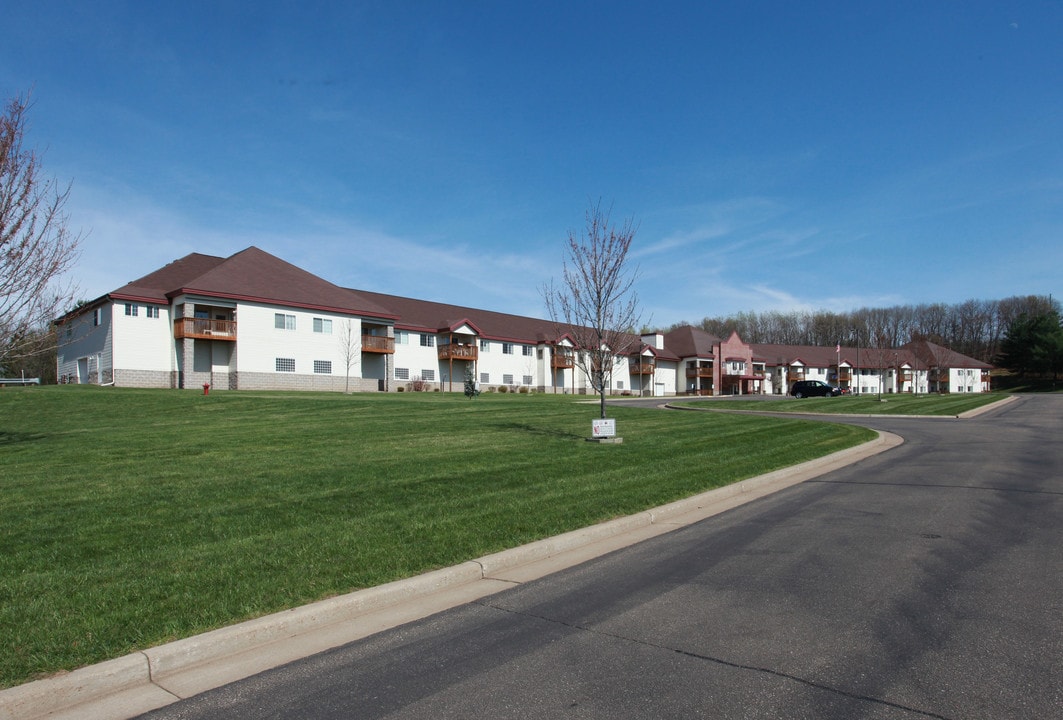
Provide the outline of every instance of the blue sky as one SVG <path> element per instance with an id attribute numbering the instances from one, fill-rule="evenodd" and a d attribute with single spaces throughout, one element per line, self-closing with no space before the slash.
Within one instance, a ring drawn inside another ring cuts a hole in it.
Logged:
<path id="1" fill-rule="evenodd" d="M 538 288 L 560 272 L 566 235 L 581 228 L 588 204 L 600 198 L 618 220 L 632 216 L 639 225 L 633 249 L 644 321 L 660 326 L 742 311 L 847 309 L 1063 292 L 1063 3 L 1058 1 L 812 2 L 194 2 L 60 2 L 8 3 L 0 55 L 0 96 L 32 91 L 31 142 L 45 151 L 45 170 L 73 187 L 68 206 L 71 227 L 89 232 L 75 275 L 83 297 L 94 298 L 191 251 L 225 256 L 254 244 L 340 285 L 534 316 L 546 314 Z"/>

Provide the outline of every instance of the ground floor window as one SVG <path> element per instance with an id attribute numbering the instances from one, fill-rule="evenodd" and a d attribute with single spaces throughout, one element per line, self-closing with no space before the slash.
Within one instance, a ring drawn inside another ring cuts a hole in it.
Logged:
<path id="1" fill-rule="evenodd" d="M 513 385 L 513 374 L 503 374 L 503 384 L 509 385 Z"/>
<path id="2" fill-rule="evenodd" d="M 315 374 L 332 374 L 332 365 L 331 361 L 315 360 L 313 365 Z"/>
<path id="3" fill-rule="evenodd" d="M 533 381 L 533 376 L 529 375 L 524 375 L 522 379 L 524 385 L 531 385 Z"/>
<path id="4" fill-rule="evenodd" d="M 480 375 L 480 383 L 486 384 L 490 382 L 490 377 L 489 373 L 483 372 Z"/>
<path id="5" fill-rule="evenodd" d="M 399 380 L 409 380 L 410 376 L 408 368 L 395 368 L 395 378 Z"/>
<path id="6" fill-rule="evenodd" d="M 431 382 L 435 381 L 435 369 L 423 369 L 421 375 L 422 379 L 426 381 Z"/>
<path id="7" fill-rule="evenodd" d="M 295 372 L 295 358 L 276 358 L 275 364 L 276 372 Z"/>

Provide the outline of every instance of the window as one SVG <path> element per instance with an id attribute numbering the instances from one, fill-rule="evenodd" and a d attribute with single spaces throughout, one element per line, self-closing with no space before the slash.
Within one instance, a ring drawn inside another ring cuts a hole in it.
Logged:
<path id="1" fill-rule="evenodd" d="M 276 358 L 275 363 L 276 372 L 295 372 L 295 358 Z"/>
<path id="2" fill-rule="evenodd" d="M 480 383 L 484 384 L 488 384 L 490 381 L 490 377 L 489 373 L 483 372 L 480 375 Z"/>
<path id="3" fill-rule="evenodd" d="M 124 312 L 126 316 L 134 317 L 138 316 L 138 306 L 135 304 L 126 303 L 124 306 Z"/>
<path id="4" fill-rule="evenodd" d="M 146 317 L 158 319 L 160 315 L 158 306 L 148 305 L 145 307 L 146 313 Z"/>
<path id="5" fill-rule="evenodd" d="M 409 333 L 406 331 L 402 331 L 396 330 L 394 334 L 395 345 L 396 344 L 402 345 L 409 344 Z"/>
<path id="6" fill-rule="evenodd" d="M 102 308 L 98 308 L 93 311 L 93 326 L 99 326 L 102 321 Z"/>
<path id="7" fill-rule="evenodd" d="M 434 347 L 435 341 L 434 335 L 426 334 L 422 333 L 420 336 L 420 345 L 423 347 Z"/>
<path id="8" fill-rule="evenodd" d="M 395 368 L 395 378 L 399 380 L 409 380 L 410 376 L 408 368 Z"/>
<path id="9" fill-rule="evenodd" d="M 622 390 L 624 389 L 624 382 L 622 381 L 617 381 L 617 389 Z"/>
<path id="10" fill-rule="evenodd" d="M 313 332 L 315 333 L 332 334 L 332 319 L 313 318 Z"/>
<path id="11" fill-rule="evenodd" d="M 421 374 L 422 380 L 430 382 L 435 381 L 435 369 L 423 369 Z"/>
<path id="12" fill-rule="evenodd" d="M 509 385 L 513 384 L 513 375 L 511 374 L 504 374 L 503 377 L 503 384 Z"/>
<path id="13" fill-rule="evenodd" d="M 481 352 L 489 352 L 490 348 L 490 340 L 481 339 L 479 343 L 479 347 Z"/>
<path id="14" fill-rule="evenodd" d="M 508 354 L 512 355 L 514 350 L 513 343 L 509 343 L 503 342 L 502 345 L 502 350 L 503 354 Z"/>
<path id="15" fill-rule="evenodd" d="M 533 356 L 533 348 L 528 345 L 522 345 L 522 355 L 528 357 Z"/>
<path id="16" fill-rule="evenodd" d="M 296 319 L 294 315 L 290 315 L 279 313 L 275 314 L 275 329 L 292 330 L 296 330 Z"/>
<path id="17" fill-rule="evenodd" d="M 529 375 L 524 375 L 522 379 L 522 384 L 527 385 L 531 385 L 533 381 L 533 376 Z"/>
<path id="18" fill-rule="evenodd" d="M 313 370 L 315 374 L 332 374 L 332 365 L 331 361 L 314 360 L 313 365 Z"/>

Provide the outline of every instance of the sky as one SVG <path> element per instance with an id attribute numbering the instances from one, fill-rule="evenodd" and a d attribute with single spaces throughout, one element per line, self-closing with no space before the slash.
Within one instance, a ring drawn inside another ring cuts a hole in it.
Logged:
<path id="1" fill-rule="evenodd" d="M 6 2 L 0 57 L 0 98 L 31 94 L 29 143 L 43 153 L 44 172 L 70 186 L 68 227 L 85 232 L 81 258 L 72 274 L 83 300 L 98 297 L 191 252 L 227 256 L 254 245 L 344 287 L 545 318 L 542 287 L 561 274 L 567 238 L 580 235 L 588 208 L 600 202 L 618 225 L 629 218 L 637 228 L 629 259 L 646 327 L 661 327 L 746 311 L 827 311 L 1063 293 L 1063 4 L 1060 0 L 641 2 L 384 1 L 380 2 L 57 2 Z"/>

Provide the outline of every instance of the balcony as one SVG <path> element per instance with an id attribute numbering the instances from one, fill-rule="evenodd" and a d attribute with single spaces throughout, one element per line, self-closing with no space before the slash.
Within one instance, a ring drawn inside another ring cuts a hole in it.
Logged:
<path id="1" fill-rule="evenodd" d="M 841 382 L 850 382 L 852 379 L 852 373 L 850 369 L 842 368 L 837 374 L 837 379 Z"/>
<path id="2" fill-rule="evenodd" d="M 385 336 L 375 335 L 363 334 L 361 339 L 362 341 L 362 352 L 371 353 L 376 353 L 393 354 L 395 350 L 394 338 Z"/>
<path id="3" fill-rule="evenodd" d="M 478 359 L 478 347 L 473 344 L 465 344 L 451 343 L 438 346 L 437 356 L 439 360 L 472 360 L 474 361 Z"/>
<path id="4" fill-rule="evenodd" d="M 699 366 L 697 367 L 688 367 L 686 370 L 686 376 L 688 379 L 701 378 L 713 378 L 713 367 L 709 366 Z"/>
<path id="5" fill-rule="evenodd" d="M 637 360 L 631 360 L 629 363 L 629 375 L 654 375 L 656 368 L 655 361 L 648 361 L 644 360 L 640 362 Z"/>
<path id="6" fill-rule="evenodd" d="M 790 382 L 800 381 L 805 379 L 805 372 L 790 372 L 787 376 L 787 381 Z"/>
<path id="7" fill-rule="evenodd" d="M 236 342 L 236 321 L 230 320 L 214 320 L 207 318 L 199 318 L 186 317 L 174 319 L 174 339 L 182 339 L 186 338 L 228 341 Z"/>
<path id="8" fill-rule="evenodd" d="M 551 367 L 555 369 L 566 369 L 573 368 L 575 363 L 574 356 L 574 352 L 558 348 L 554 348 L 551 357 Z"/>

